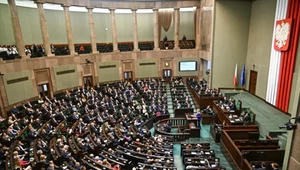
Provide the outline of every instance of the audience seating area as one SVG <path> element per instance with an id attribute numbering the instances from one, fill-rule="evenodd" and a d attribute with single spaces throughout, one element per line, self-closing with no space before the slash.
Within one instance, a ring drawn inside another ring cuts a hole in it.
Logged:
<path id="1" fill-rule="evenodd" d="M 185 144 L 181 144 L 181 153 L 183 158 L 183 162 L 186 167 L 186 169 L 194 169 L 192 170 L 201 169 L 212 169 L 214 168 L 219 170 L 223 170 L 227 169 L 221 166 L 220 167 L 220 162 L 219 158 L 216 157 L 214 152 L 215 151 L 210 149 L 210 144 L 208 143 L 187 143 L 189 144 L 183 143 Z"/>
<path id="2" fill-rule="evenodd" d="M 233 160 L 237 169 L 248 170 L 261 167 L 277 167 L 283 163 L 284 151 L 280 148 L 278 139 L 273 139 L 269 136 L 264 139 L 260 139 L 259 128 L 255 123 L 255 114 L 249 109 L 244 109 L 251 118 L 251 122 L 239 124 L 224 121 L 232 114 L 241 115 L 242 103 L 237 102 L 236 107 L 230 106 L 229 112 L 215 103 L 226 103 L 228 99 L 219 94 L 215 89 L 209 91 L 205 86 L 205 81 L 196 82 L 192 79 L 188 79 L 188 89 L 181 78 L 171 78 L 170 86 L 163 80 L 151 78 L 129 82 L 116 82 L 108 84 L 98 84 L 93 87 L 79 87 L 55 94 L 53 98 L 43 97 L 35 101 L 30 101 L 10 109 L 8 118 L 0 122 L 0 168 L 9 170 L 22 169 L 43 169 L 52 170 L 59 169 L 82 170 L 93 170 L 146 169 L 177 170 L 174 160 L 174 147 L 179 143 L 181 147 L 180 154 L 185 169 L 202 170 L 206 169 L 215 170 L 225 170 L 210 143 L 200 142 L 186 142 L 193 138 L 200 138 L 200 128 L 190 126 L 191 122 L 186 115 L 194 110 L 192 100 L 187 93 L 191 93 L 196 102 L 201 105 L 202 113 L 212 105 L 214 113 L 209 115 L 211 133 L 216 143 L 220 142 L 220 148 L 223 154 L 229 154 L 228 159 Z M 168 100 L 167 93 L 170 93 L 175 111 L 175 117 L 170 117 L 168 110 Z M 153 127 L 156 135 L 151 135 L 150 131 Z M 185 117 L 176 117 L 178 113 Z"/>
<path id="3" fill-rule="evenodd" d="M 36 44 L 38 45 L 32 44 L 34 45 L 26 45 L 25 47 L 25 51 L 26 55 L 30 56 L 31 58 L 42 57 L 46 55 L 45 52 L 44 48 L 42 44 Z M 15 46 L 0 46 L 0 57 L 4 60 L 10 60 L 14 59 L 19 58 L 19 56 Z M 51 53 L 57 56 L 65 55 L 69 55 L 70 53 L 68 44 L 51 44 Z M 75 48 L 75 52 L 79 54 L 88 54 L 92 53 L 91 44 L 87 43 L 83 43 L 79 44 L 75 44 L 74 46 Z M 113 44 L 111 43 L 97 43 L 97 49 L 100 53 L 104 53 L 113 52 Z M 133 42 L 119 42 L 118 45 L 118 49 L 120 52 L 133 51 Z M 149 50 L 153 50 L 154 48 L 154 42 L 152 41 L 147 41 L 143 42 L 139 42 L 138 44 L 138 48 L 142 51 Z M 195 47 L 195 40 L 183 40 L 185 41 L 180 41 L 179 46 L 180 49 L 194 49 Z M 159 45 L 160 49 L 166 49 L 166 47 L 168 47 L 167 49 L 173 49 L 174 47 L 174 41 L 161 41 Z"/>
<path id="4" fill-rule="evenodd" d="M 171 81 L 170 85 L 171 91 L 171 93 L 173 104 L 174 111 L 176 109 L 184 109 L 182 108 L 189 109 L 193 109 L 191 102 L 191 98 L 189 97 L 187 89 L 184 83 L 183 84 L 183 80 L 179 77 L 180 78 L 172 78 Z"/>
<path id="5" fill-rule="evenodd" d="M 179 48 L 182 49 L 194 49 L 195 47 L 195 41 L 193 40 L 180 40 L 179 43 Z M 161 48 L 159 49 L 174 49 L 174 42 L 173 40 L 171 41 L 160 41 L 159 47 Z"/>
<path id="6" fill-rule="evenodd" d="M 97 85 L 94 87 L 87 87 L 72 89 L 56 95 L 52 100 L 46 97 L 33 102 L 29 102 L 18 107 L 14 107 L 10 112 L 9 118 L 1 122 L 1 151 L 6 152 L 4 165 L 7 169 L 26 168 L 30 167 L 34 169 L 55 169 L 59 168 L 64 169 L 129 169 L 143 167 L 151 169 L 154 165 L 163 169 L 170 169 L 175 170 L 172 154 L 173 150 L 172 143 L 169 138 L 158 136 L 151 136 L 149 130 L 146 125 L 156 116 L 156 112 L 160 112 L 167 107 L 164 100 L 165 86 L 163 81 L 151 79 L 134 81 L 134 86 L 128 82 L 120 82 L 107 85 Z"/>

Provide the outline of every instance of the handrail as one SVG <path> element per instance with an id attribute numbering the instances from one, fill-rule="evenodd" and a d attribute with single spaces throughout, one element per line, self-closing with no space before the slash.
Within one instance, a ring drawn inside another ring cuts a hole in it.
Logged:
<path id="1" fill-rule="evenodd" d="M 164 119 L 159 121 L 155 123 L 155 132 L 159 134 L 167 136 L 171 136 L 173 138 L 173 142 L 176 142 L 188 139 L 190 137 L 190 133 L 183 132 L 179 133 L 170 133 L 160 130 L 159 127 L 163 122 L 170 121 L 172 127 L 177 126 L 187 126 L 187 122 L 186 119 L 180 118 L 167 118 L 169 119 Z"/>
<path id="2" fill-rule="evenodd" d="M 242 164 L 242 152 L 239 150 L 231 139 L 229 135 L 228 135 L 226 131 L 223 130 L 222 132 L 221 139 L 221 145 L 225 146 L 225 147 L 227 151 L 234 161 L 236 165 L 240 168 L 241 168 Z"/>

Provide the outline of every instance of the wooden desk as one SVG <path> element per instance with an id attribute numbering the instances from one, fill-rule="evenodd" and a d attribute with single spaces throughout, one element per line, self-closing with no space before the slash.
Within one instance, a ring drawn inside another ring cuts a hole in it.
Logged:
<path id="1" fill-rule="evenodd" d="M 196 114 L 192 113 L 185 113 L 186 121 L 187 119 L 188 124 L 193 123 L 196 125 L 197 125 L 198 118 L 197 120 Z"/>
<path id="2" fill-rule="evenodd" d="M 211 95 L 211 97 L 198 95 L 196 91 L 193 89 L 189 83 L 187 83 L 187 86 L 189 90 L 193 96 L 196 100 L 196 101 L 200 107 L 201 108 L 205 108 L 209 105 L 212 106 L 213 102 L 213 101 L 218 100 L 223 100 L 223 97 L 216 96 L 212 97 Z"/>
<path id="3" fill-rule="evenodd" d="M 197 127 L 195 123 L 192 122 L 192 123 L 187 124 L 189 125 L 190 137 L 195 138 L 200 138 L 201 128 Z"/>
<path id="4" fill-rule="evenodd" d="M 220 107 L 218 103 L 218 101 L 214 101 L 213 103 L 213 107 L 216 112 L 219 122 L 220 123 L 222 123 L 224 120 L 227 125 L 243 125 L 243 120 L 242 122 L 239 118 L 240 114 L 240 111 L 236 110 L 232 111 L 234 110 L 227 110 L 223 108 Z"/>
<path id="5" fill-rule="evenodd" d="M 254 144 L 251 146 L 248 145 L 248 150 L 244 146 L 243 148 L 237 145 L 236 144 L 236 143 L 245 142 L 245 144 L 250 144 L 254 141 L 251 139 L 249 139 L 249 133 L 251 133 L 255 131 L 259 132 L 259 129 L 254 126 L 230 126 L 230 130 L 226 130 L 226 126 L 225 126 L 222 132 L 221 138 L 221 142 L 220 146 L 222 153 L 227 152 L 231 157 L 234 161 L 236 166 L 240 169 L 245 170 L 252 170 L 251 166 L 248 162 L 255 161 L 273 161 L 282 164 L 284 156 L 284 150 L 282 150 L 272 146 L 270 149 L 267 149 L 267 145 L 262 144 L 264 147 L 257 145 L 257 143 L 265 143 L 266 140 L 262 140 L 261 142 L 258 142 L 258 136 Z M 276 141 L 271 141 L 270 143 L 271 145 L 275 144 Z M 234 127 L 238 129 L 237 130 L 233 130 Z"/>
<path id="6" fill-rule="evenodd" d="M 190 108 L 192 109 L 174 109 L 175 118 L 186 118 L 186 115 L 184 114 L 189 113 L 193 113 L 194 111 L 194 109 Z"/>
<path id="7" fill-rule="evenodd" d="M 221 133 L 222 130 L 216 129 L 214 128 L 214 124 L 210 124 L 210 131 L 211 135 L 216 143 L 220 143 Z"/>

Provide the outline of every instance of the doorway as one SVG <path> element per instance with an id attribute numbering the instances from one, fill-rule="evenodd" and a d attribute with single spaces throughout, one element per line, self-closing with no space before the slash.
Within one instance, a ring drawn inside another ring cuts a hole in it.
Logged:
<path id="1" fill-rule="evenodd" d="M 126 71 L 128 72 L 123 72 L 124 80 L 126 81 L 130 81 L 131 83 L 132 79 L 132 71 Z"/>
<path id="2" fill-rule="evenodd" d="M 83 78 L 84 86 L 87 87 L 93 87 L 93 81 L 92 76 L 84 76 Z"/>
<path id="3" fill-rule="evenodd" d="M 256 90 L 257 76 L 257 72 L 252 70 L 250 70 L 250 75 L 249 88 L 249 92 L 254 95 L 255 95 Z"/>
<path id="4" fill-rule="evenodd" d="M 50 97 L 50 93 L 49 84 L 47 83 L 45 84 L 38 85 L 38 89 L 40 96 L 41 98 L 42 96 L 42 98 L 46 96 Z"/>
<path id="5" fill-rule="evenodd" d="M 168 82 L 171 80 L 172 74 L 172 70 L 170 69 L 163 69 L 163 77 L 167 83 Z"/>

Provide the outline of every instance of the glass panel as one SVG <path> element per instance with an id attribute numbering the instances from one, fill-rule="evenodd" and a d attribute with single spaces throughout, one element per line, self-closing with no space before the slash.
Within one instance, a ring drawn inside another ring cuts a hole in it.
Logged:
<path id="1" fill-rule="evenodd" d="M 124 72 L 124 78 L 125 80 L 128 79 L 128 73 L 126 72 Z"/>
<path id="2" fill-rule="evenodd" d="M 48 91 L 47 88 L 47 84 L 44 84 L 43 87 L 44 91 Z"/>
<path id="3" fill-rule="evenodd" d="M 38 87 L 39 92 L 43 92 L 43 88 L 40 84 Z"/>

